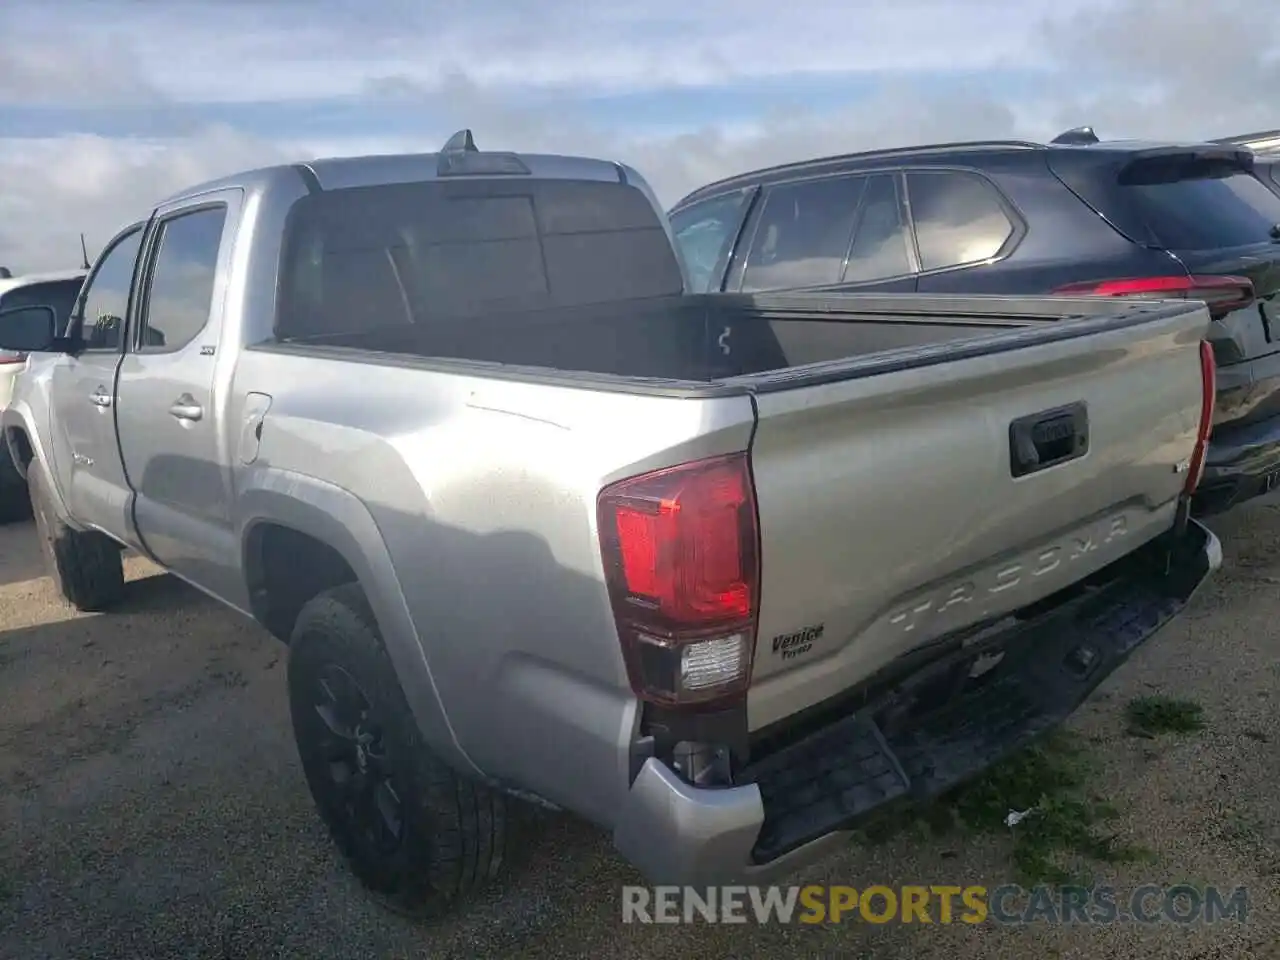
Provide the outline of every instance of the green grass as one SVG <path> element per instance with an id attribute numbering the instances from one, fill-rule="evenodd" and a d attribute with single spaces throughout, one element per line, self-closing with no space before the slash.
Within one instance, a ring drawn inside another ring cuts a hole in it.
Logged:
<path id="1" fill-rule="evenodd" d="M 1126 708 L 1129 735 L 1147 738 L 1153 738 L 1161 734 L 1185 734 L 1199 731 L 1205 727 L 1206 722 L 1201 705 L 1193 701 L 1162 696 L 1138 697 L 1130 701 Z"/>
<path id="2" fill-rule="evenodd" d="M 1147 850 L 1119 842 L 1104 826 L 1117 815 L 1115 809 L 1087 789 L 1092 769 L 1087 742 L 1060 730 L 997 764 L 980 777 L 924 808 L 902 807 L 875 818 L 862 829 L 862 839 L 874 843 L 908 833 L 920 838 L 944 836 L 955 831 L 1013 836 L 1012 858 L 1019 882 L 1025 885 L 1087 882 L 1087 862 L 1128 863 L 1147 858 Z M 1009 811 L 1033 811 L 1012 829 L 1005 823 Z"/>

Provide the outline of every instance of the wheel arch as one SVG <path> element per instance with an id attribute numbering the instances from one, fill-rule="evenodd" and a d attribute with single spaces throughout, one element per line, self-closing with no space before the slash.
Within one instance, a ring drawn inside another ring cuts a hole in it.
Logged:
<path id="1" fill-rule="evenodd" d="M 237 506 L 243 519 L 240 541 L 242 566 L 251 612 L 273 635 L 285 640 L 302 605 L 318 593 L 347 582 L 357 582 L 368 601 L 384 645 L 424 738 L 438 754 L 475 773 L 480 772 L 462 750 L 444 711 L 421 639 L 409 610 L 395 567 L 377 524 L 365 504 L 348 490 L 314 477 L 269 468 L 254 471 L 252 482 L 237 492 Z M 281 574 L 279 563 L 291 560 L 290 574 Z M 271 595 L 284 584 L 284 592 Z"/>

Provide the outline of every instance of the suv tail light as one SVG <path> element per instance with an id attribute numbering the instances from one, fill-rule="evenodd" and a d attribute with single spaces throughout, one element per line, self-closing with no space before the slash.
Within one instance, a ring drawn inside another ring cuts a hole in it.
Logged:
<path id="1" fill-rule="evenodd" d="M 8 350 L 0 350 L 0 365 L 6 365 L 22 363 L 27 359 L 27 354 Z"/>
<path id="2" fill-rule="evenodd" d="M 598 498 L 598 523 L 606 580 L 632 688 L 643 700 L 668 705 L 703 703 L 743 693 L 749 683 L 755 643 L 759 586 L 758 527 L 755 495 L 745 452 L 693 462 L 623 480 L 603 489 Z"/>
<path id="3" fill-rule="evenodd" d="M 1187 480 L 1184 489 L 1184 494 L 1190 496 L 1196 489 L 1203 476 L 1208 443 L 1210 437 L 1215 406 L 1216 390 L 1216 362 L 1211 344 L 1205 340 L 1200 342 L 1200 363 L 1202 378 L 1202 403 L 1195 445 L 1189 467 Z"/>
<path id="4" fill-rule="evenodd" d="M 1252 282 L 1248 278 L 1233 276 L 1191 275 L 1116 279 L 1075 283 L 1054 289 L 1054 294 L 1136 297 L 1156 299 L 1192 299 L 1205 301 L 1212 319 L 1219 319 L 1231 312 L 1248 306 L 1256 300 Z"/>

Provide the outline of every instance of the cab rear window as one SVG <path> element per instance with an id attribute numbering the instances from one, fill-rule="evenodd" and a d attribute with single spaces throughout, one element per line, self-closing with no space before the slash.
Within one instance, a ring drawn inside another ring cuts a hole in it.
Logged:
<path id="1" fill-rule="evenodd" d="M 282 261 L 277 337 L 306 337 L 357 334 L 384 328 L 459 326 L 472 317 L 681 294 L 683 275 L 667 232 L 647 196 L 633 186 L 619 183 L 567 180 L 509 181 L 407 183 L 321 191 L 297 201 L 288 216 Z"/>

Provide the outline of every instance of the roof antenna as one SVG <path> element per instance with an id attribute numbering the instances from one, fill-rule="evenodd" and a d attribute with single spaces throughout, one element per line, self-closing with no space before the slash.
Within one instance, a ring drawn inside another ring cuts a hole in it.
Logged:
<path id="1" fill-rule="evenodd" d="M 1091 126 L 1080 126 L 1063 132 L 1053 139 L 1050 143 L 1062 145 L 1089 145 L 1099 143 L 1099 139 Z"/>
<path id="2" fill-rule="evenodd" d="M 91 270 L 91 265 L 87 253 L 87 248 L 85 238 L 85 234 L 81 232 L 80 237 L 82 252 L 82 268 L 86 271 Z"/>
<path id="3" fill-rule="evenodd" d="M 6 267 L 0 266 L 0 279 L 8 279 L 12 278 L 12 273 L 10 269 Z"/>
<path id="4" fill-rule="evenodd" d="M 449 138 L 442 149 L 441 153 L 470 152 L 479 152 L 469 127 L 458 131 Z"/>

